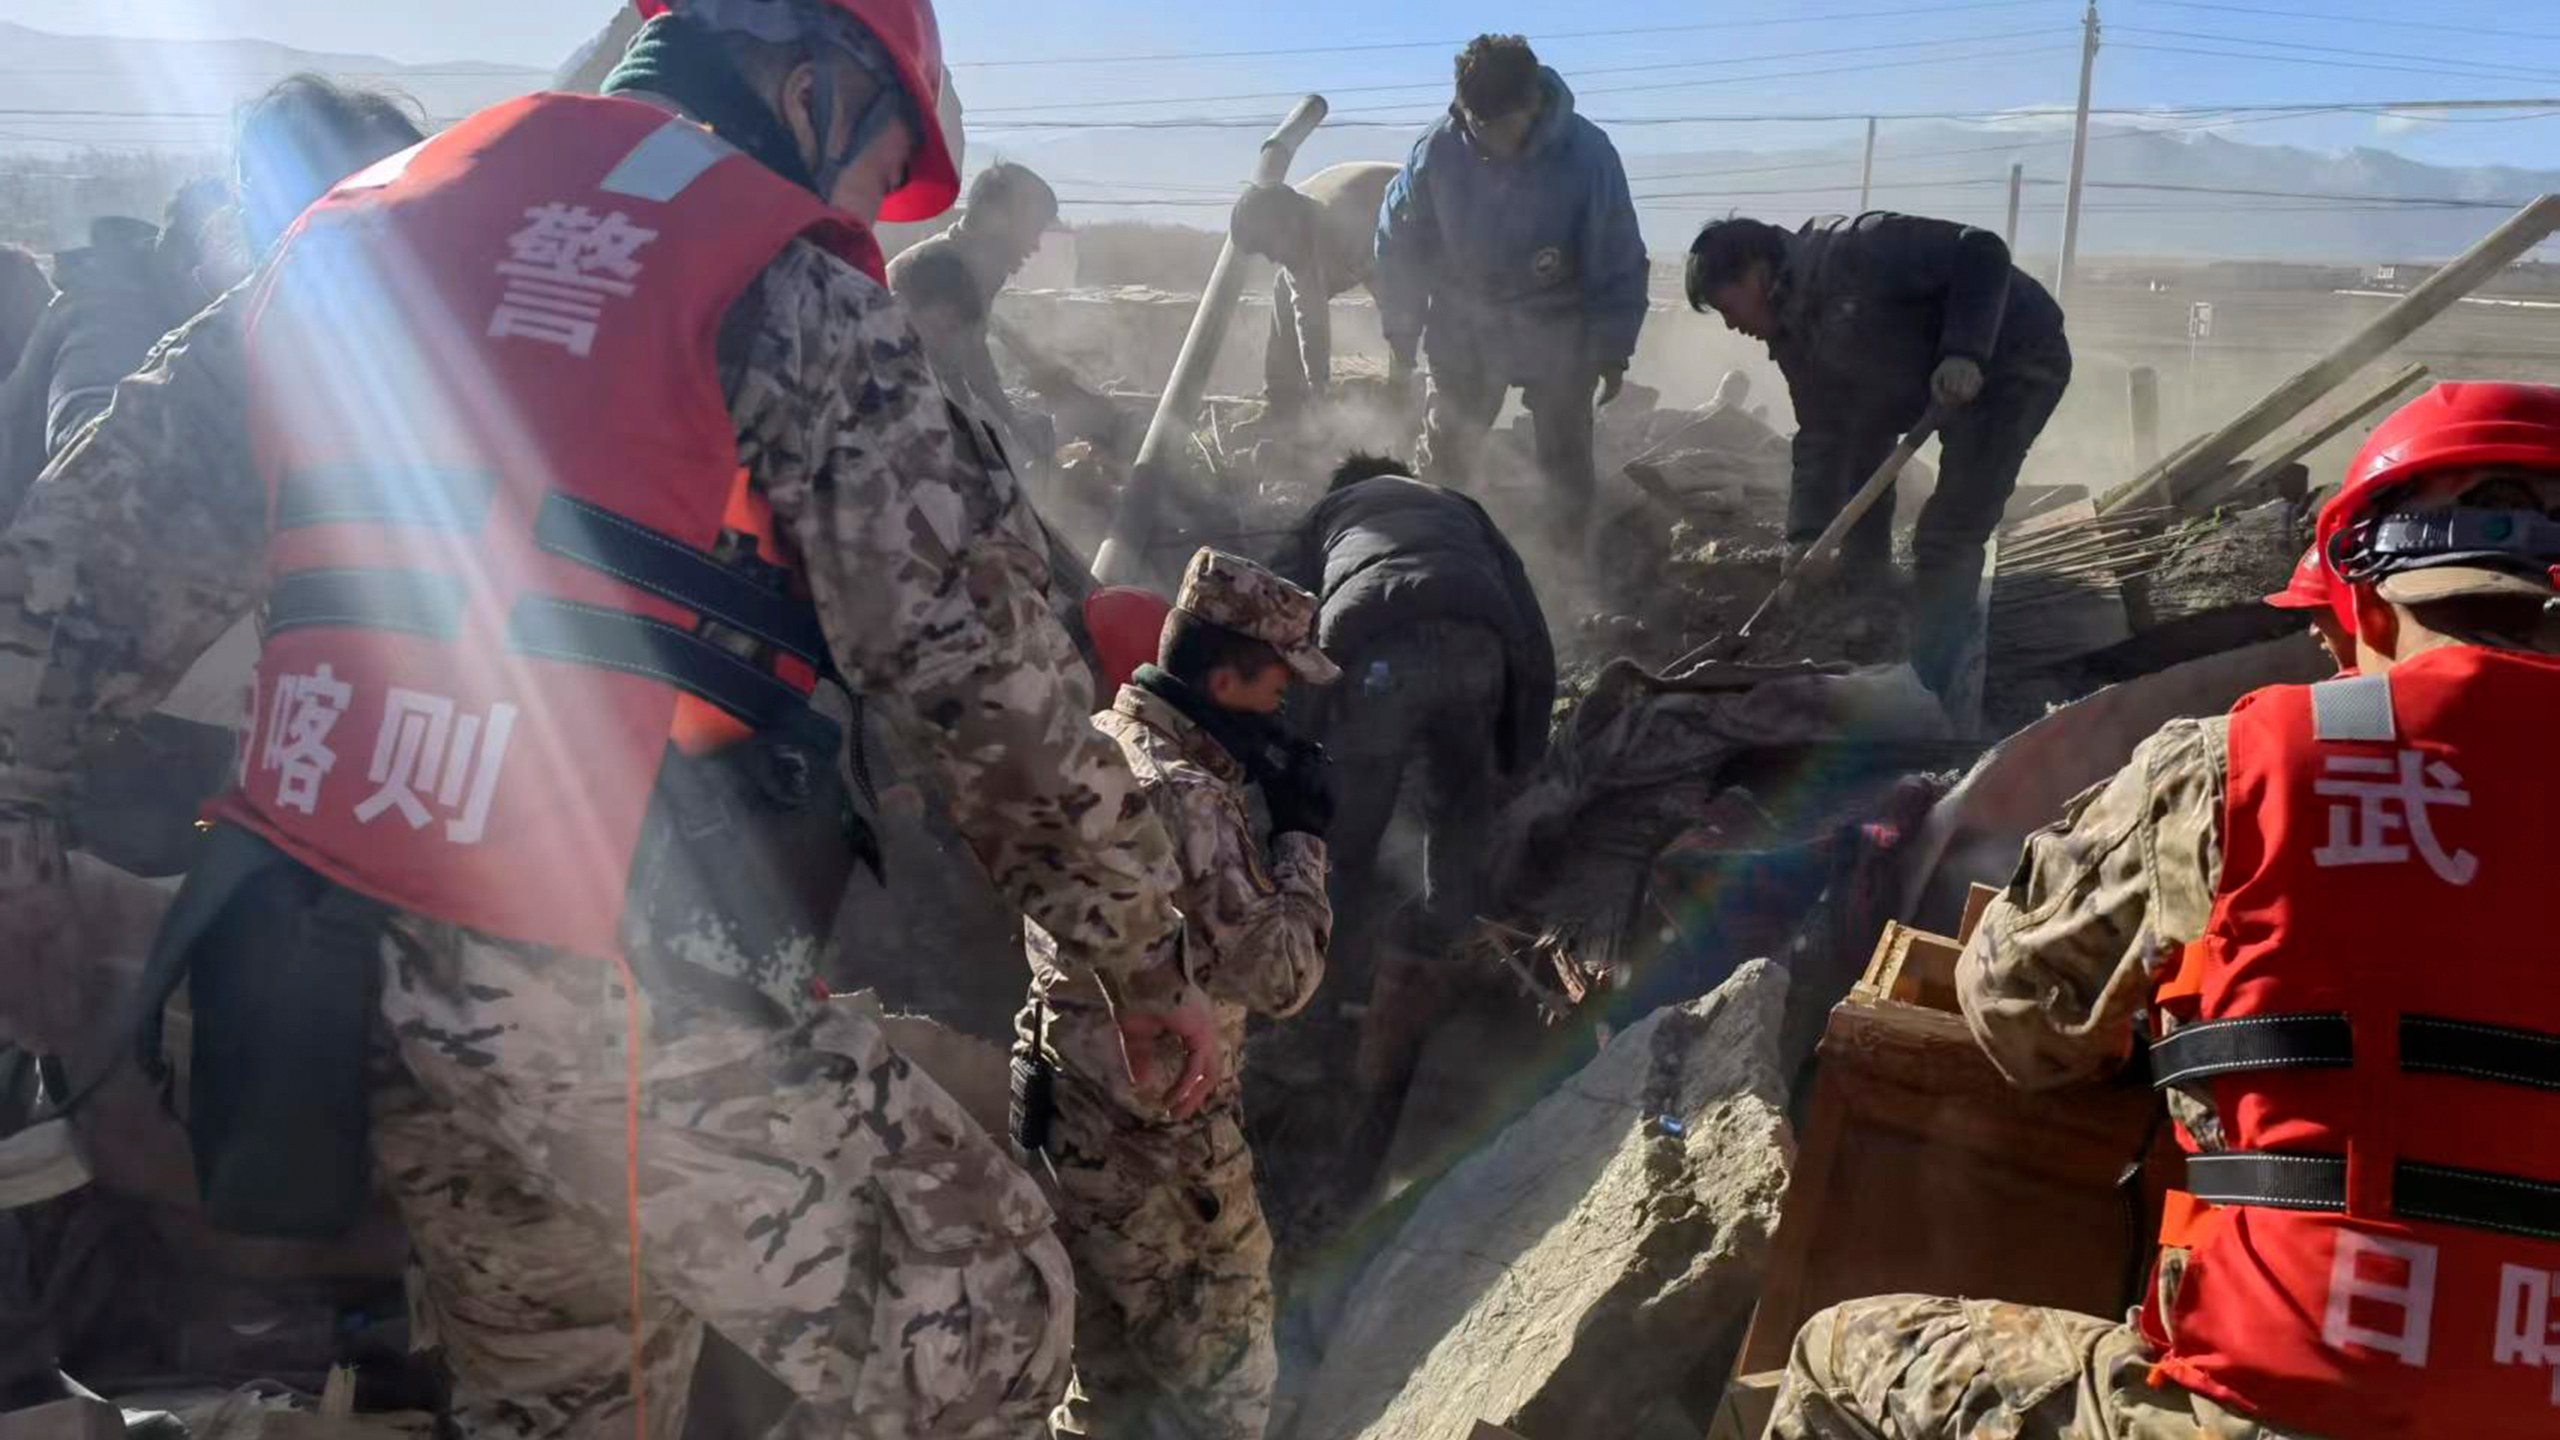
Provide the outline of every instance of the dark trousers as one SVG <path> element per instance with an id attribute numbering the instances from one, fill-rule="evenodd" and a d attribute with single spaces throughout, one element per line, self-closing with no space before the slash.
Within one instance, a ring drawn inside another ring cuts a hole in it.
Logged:
<path id="1" fill-rule="evenodd" d="M 1942 453 L 1936 489 L 1921 511 L 1913 536 L 1912 663 L 1925 684 L 1943 693 L 1969 641 L 1986 545 L 2017 485 L 2024 460 L 2068 386 L 2069 358 L 2026 371 L 1995 374 L 1972 403 L 1951 412 L 1939 430 Z M 1888 433 L 1864 436 L 1839 450 L 1840 460 L 1820 487 L 1800 484 L 1790 497 L 1788 540 L 1797 545 L 1812 542 L 1883 461 L 1900 437 Z M 1852 582 L 1883 574 L 1890 561 L 1894 493 L 1889 489 L 1843 541 L 1839 570 Z"/>
<path id="2" fill-rule="evenodd" d="M 1565 380 L 1547 380 L 1523 386 L 1523 402 L 1532 417 L 1536 463 L 1547 490 L 1547 506 L 1560 535 L 1578 535 L 1587 522 L 1596 489 L 1594 396 L 1598 382 L 1596 371 Z M 1486 432 L 1500 413 L 1509 385 L 1445 366 L 1433 361 L 1429 406 L 1419 465 L 1425 478 L 1457 488 L 1469 488 L 1480 466 Z"/>
<path id="3" fill-rule="evenodd" d="M 1376 959 L 1361 1047 L 1363 1077 L 1374 1093 L 1399 1093 L 1438 1007 L 1449 948 L 1467 936 L 1487 902 L 1490 830 L 1500 796 L 1495 737 L 1504 702 L 1507 662 L 1501 638 L 1488 627 L 1460 621 L 1426 621 L 1338 657 L 1346 672 L 1325 710 L 1324 742 L 1336 762 L 1340 808 L 1329 836 L 1339 932 Z M 1402 797 L 1410 797 L 1423 831 L 1421 903 L 1390 926 L 1384 912 L 1396 887 L 1377 870 L 1381 843 Z"/>

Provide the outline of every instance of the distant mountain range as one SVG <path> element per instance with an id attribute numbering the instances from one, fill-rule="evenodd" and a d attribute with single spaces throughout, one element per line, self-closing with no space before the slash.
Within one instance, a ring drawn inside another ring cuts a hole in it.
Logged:
<path id="1" fill-rule="evenodd" d="M 2504 217 L 2504 205 L 2560 188 L 2560 170 L 2435 166 L 2371 146 L 2335 153 L 2247 142 L 2210 131 L 2094 126 L 2081 243 L 2083 255 L 2371 262 L 2437 260 L 2464 248 Z M 56 159 L 86 148 L 212 152 L 224 142 L 231 108 L 293 71 L 316 70 L 402 91 L 439 122 L 551 82 L 547 71 L 465 62 L 410 66 L 376 56 L 320 54 L 260 41 L 169 42 L 66 36 L 1 23 L 0 155 L 26 151 Z M 967 142 L 972 165 L 1001 155 L 1043 170 L 1072 203 L 1070 221 L 1135 218 L 1215 228 L 1261 137 L 1253 130 L 982 131 Z M 1888 125 L 1877 161 L 1872 205 L 1948 216 L 1997 227 L 2004 223 L 2010 164 L 2026 167 L 2019 252 L 2032 261 L 2058 250 L 2068 134 L 2045 118 L 2020 126 L 1903 122 Z M 1858 207 L 1859 146 L 1854 140 L 1802 148 L 1649 150 L 1671 131 L 1629 130 L 1618 135 L 1654 251 L 1677 254 L 1702 219 L 1739 212 L 1786 222 Z M 1302 152 L 1296 174 L 1348 159 L 1401 159 L 1420 129 L 1321 129 Z"/>
<path id="2" fill-rule="evenodd" d="M 2208 132 L 2097 125 L 2092 130 L 2081 237 L 2083 255 L 2234 258 L 2358 263 L 2446 258 L 2473 243 L 2519 203 L 2560 187 L 2560 170 L 2435 166 L 2371 146 L 2335 153 L 2241 141 Z M 1888 127 L 1876 164 L 1871 206 L 1940 215 L 1997 228 L 2005 224 L 2009 166 L 2024 165 L 2019 253 L 2048 261 L 2058 252 L 2069 151 L 2067 130 L 1905 121 Z M 1221 219 L 1211 191 L 1232 191 L 1249 169 L 1259 134 L 1251 131 L 1099 130 L 985 135 L 971 139 L 973 159 L 999 153 L 1055 176 L 1062 196 L 1117 201 L 1169 200 L 1181 202 L 1070 209 L 1070 220 L 1116 216 L 1209 226 Z M 1737 212 L 1786 223 L 1858 209 L 1859 142 L 1772 149 L 1637 150 L 1649 133 L 1617 134 L 1653 251 L 1676 255 L 1703 220 Z M 1400 160 L 1419 131 L 1321 130 L 1301 152 L 1297 175 L 1344 160 Z M 2397 204 L 2407 198 L 2468 203 L 2440 206 Z"/>

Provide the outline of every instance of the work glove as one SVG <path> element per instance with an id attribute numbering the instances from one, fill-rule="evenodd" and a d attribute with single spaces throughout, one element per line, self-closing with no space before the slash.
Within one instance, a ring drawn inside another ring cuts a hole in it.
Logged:
<path id="1" fill-rule="evenodd" d="M 1943 359 L 1935 369 L 1930 382 L 1933 398 L 1942 406 L 1951 408 L 1966 405 L 1978 396 L 1985 381 L 1980 365 L 1970 358 L 1952 355 Z"/>
<path id="2" fill-rule="evenodd" d="M 1286 763 L 1259 777 L 1275 834 L 1300 833 L 1323 839 L 1334 818 L 1338 803 L 1332 762 L 1321 744 L 1299 740 L 1288 742 Z"/>
<path id="3" fill-rule="evenodd" d="M 1623 361 L 1603 367 L 1600 373 L 1596 407 L 1604 407 L 1612 403 L 1621 394 L 1627 366 Z"/>

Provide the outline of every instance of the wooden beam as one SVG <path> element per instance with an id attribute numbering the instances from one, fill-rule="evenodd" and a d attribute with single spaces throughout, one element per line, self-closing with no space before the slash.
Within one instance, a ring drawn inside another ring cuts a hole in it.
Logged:
<path id="1" fill-rule="evenodd" d="M 2222 428 L 2201 437 L 2099 501 L 2100 512 L 2162 502 L 2179 503 L 2198 486 L 2221 478 L 2241 457 L 2339 386 L 2354 372 L 2393 347 L 2524 255 L 2560 228 L 2560 195 L 2544 195 L 2517 213 L 2312 364 L 2276 388 Z"/>
<path id="2" fill-rule="evenodd" d="M 2371 413 L 2429 378 L 2429 367 L 2422 362 L 2413 362 L 2313 429 L 2280 446 L 2264 458 L 2244 467 L 2236 467 L 2228 481 L 2209 482 L 2197 490 L 2188 504 L 2196 510 L 2207 510 L 2250 492 L 2288 465 L 2294 464 Z"/>

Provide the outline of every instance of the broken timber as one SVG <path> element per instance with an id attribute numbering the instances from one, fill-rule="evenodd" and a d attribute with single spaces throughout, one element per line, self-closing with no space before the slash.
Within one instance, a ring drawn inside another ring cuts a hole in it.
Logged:
<path id="1" fill-rule="evenodd" d="M 2350 375 L 2403 340 L 2560 229 L 2560 195 L 2544 195 L 2527 206 L 2308 367 L 2283 383 L 2226 425 L 2194 440 L 2099 501 L 2101 514 L 2129 506 L 2185 502 L 2198 487 L 2217 481 L 2245 454 L 2344 382 Z"/>

